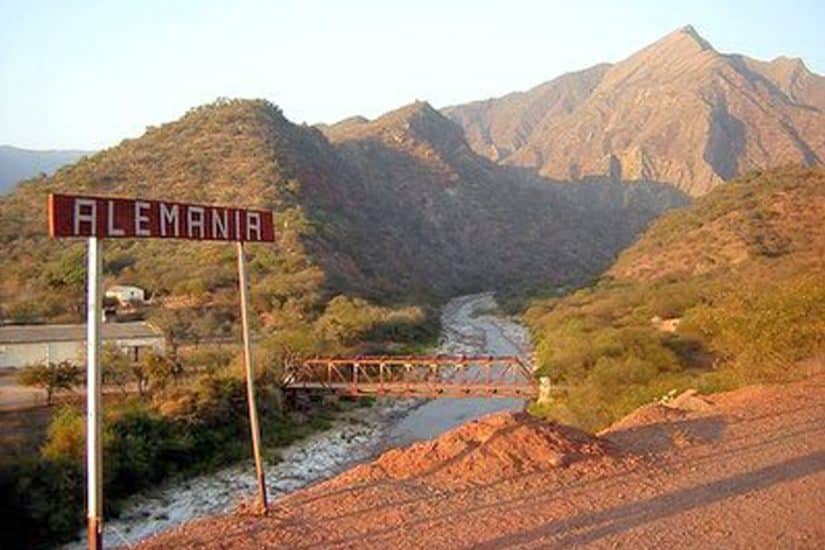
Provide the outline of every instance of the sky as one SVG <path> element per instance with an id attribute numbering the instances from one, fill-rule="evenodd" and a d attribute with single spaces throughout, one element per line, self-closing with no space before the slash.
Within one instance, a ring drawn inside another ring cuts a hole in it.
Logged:
<path id="1" fill-rule="evenodd" d="M 101 149 L 142 134 L 146 127 L 176 119 L 192 107 L 223 97 L 266 98 L 280 106 L 288 118 L 297 123 L 333 122 L 357 114 L 371 118 L 418 99 L 440 107 L 527 89 L 566 72 L 606 61 L 615 62 L 680 27 L 690 24 L 718 50 L 769 60 L 780 55 L 802 58 L 811 71 L 825 74 L 825 1 L 761 0 L 667 2 L 646 0 L 588 1 L 381 0 L 301 1 L 187 1 L 0 0 L 0 143 L 35 149 Z"/>

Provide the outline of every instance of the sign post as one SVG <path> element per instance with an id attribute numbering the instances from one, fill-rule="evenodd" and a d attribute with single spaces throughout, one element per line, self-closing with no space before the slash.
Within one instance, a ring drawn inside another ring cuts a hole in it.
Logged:
<path id="1" fill-rule="evenodd" d="M 242 240 L 236 243 L 237 251 L 243 342 L 244 363 L 247 387 L 247 394 L 250 426 L 258 489 L 258 506 L 260 512 L 266 513 L 268 507 L 266 486 L 260 447 L 260 432 L 255 397 L 254 379 L 255 375 L 252 363 L 251 348 L 248 313 L 248 284 L 244 248 Z"/>
<path id="2" fill-rule="evenodd" d="M 102 457 L 101 390 L 102 378 L 100 360 L 100 341 L 102 300 L 102 241 L 95 236 L 88 238 L 87 278 L 88 282 L 87 313 L 87 411 L 86 415 L 87 437 L 87 528 L 89 549 L 94 550 L 102 549 Z"/>
<path id="3" fill-rule="evenodd" d="M 151 200 L 54 194 L 50 194 L 47 205 L 49 233 L 52 238 L 88 238 L 87 278 L 88 282 L 87 323 L 87 488 L 88 547 L 92 550 L 102 549 L 103 515 L 101 397 L 101 366 L 100 362 L 102 298 L 102 245 L 105 238 L 160 238 L 236 242 L 237 247 L 244 358 L 247 388 L 248 408 L 261 511 L 267 510 L 267 497 L 260 445 L 260 431 L 255 399 L 248 312 L 248 288 L 243 242 L 274 242 L 275 237 L 272 212 L 268 211 Z"/>

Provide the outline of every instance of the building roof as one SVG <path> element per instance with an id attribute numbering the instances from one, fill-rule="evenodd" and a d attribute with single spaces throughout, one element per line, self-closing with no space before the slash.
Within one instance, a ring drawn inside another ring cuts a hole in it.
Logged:
<path id="1" fill-rule="evenodd" d="M 0 344 L 10 344 L 67 341 L 86 341 L 86 324 L 54 324 L 52 325 L 16 325 L 0 326 Z M 128 322 L 126 323 L 105 323 L 101 324 L 103 340 L 110 340 L 163 337 L 162 331 L 147 322 Z"/>

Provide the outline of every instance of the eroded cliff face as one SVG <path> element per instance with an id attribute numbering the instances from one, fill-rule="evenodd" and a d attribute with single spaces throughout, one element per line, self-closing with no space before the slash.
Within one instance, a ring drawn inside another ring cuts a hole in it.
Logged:
<path id="1" fill-rule="evenodd" d="M 691 195 L 702 195 L 720 183 L 752 169 L 790 164 L 819 165 L 825 154 L 825 78 L 809 72 L 801 61 L 781 58 L 765 63 L 741 56 L 719 53 L 692 28 L 686 26 L 613 66 L 599 65 L 578 73 L 570 73 L 524 93 L 445 109 L 444 113 L 463 127 L 473 149 L 503 164 L 532 168 L 544 176 L 561 180 L 577 180 L 595 176 L 627 181 L 653 181 L 671 184 Z"/>

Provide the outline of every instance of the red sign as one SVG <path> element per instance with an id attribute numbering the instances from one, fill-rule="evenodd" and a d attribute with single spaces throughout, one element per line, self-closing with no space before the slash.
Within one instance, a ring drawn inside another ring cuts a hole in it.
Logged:
<path id="1" fill-rule="evenodd" d="M 271 242 L 275 240 L 272 212 L 268 211 L 178 203 L 179 202 L 50 194 L 48 204 L 49 234 L 54 237 L 149 238 L 166 238 L 200 240 L 265 242 Z"/>

